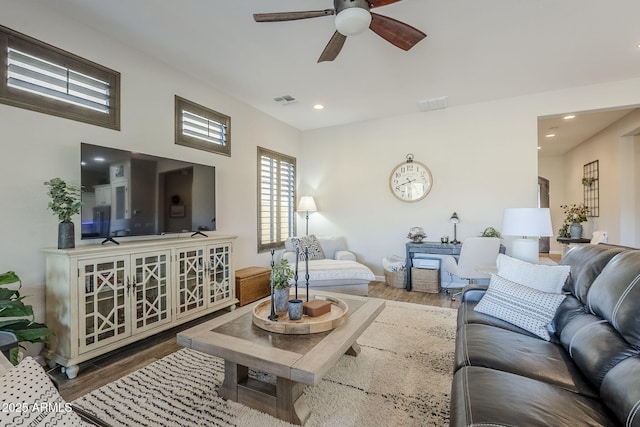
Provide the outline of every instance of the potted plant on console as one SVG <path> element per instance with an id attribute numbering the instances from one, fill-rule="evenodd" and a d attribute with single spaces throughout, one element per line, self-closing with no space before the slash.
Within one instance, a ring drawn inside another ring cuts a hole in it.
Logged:
<path id="1" fill-rule="evenodd" d="M 34 315 L 32 306 L 23 304 L 24 296 L 20 296 L 21 281 L 14 271 L 10 271 L 0 275 L 0 319 L 9 318 L 6 320 L 0 320 L 0 331 L 6 332 L 14 334 L 18 342 L 31 342 L 33 343 L 44 342 L 46 337 L 54 333 L 45 324 L 34 322 Z M 18 358 L 19 346 L 11 348 L 9 355 L 9 359 L 15 366 L 18 362 Z M 17 288 L 6 286 L 18 283 Z"/>
<path id="2" fill-rule="evenodd" d="M 588 207 L 583 204 L 573 204 L 571 205 L 561 205 L 564 211 L 565 219 L 562 227 L 559 231 L 559 237 L 568 237 L 573 239 L 577 239 L 581 238 L 583 229 L 582 222 L 586 222 L 589 211 Z"/>
<path id="3" fill-rule="evenodd" d="M 291 285 L 289 281 L 293 278 L 294 274 L 293 270 L 290 267 L 286 259 L 283 258 L 272 267 L 272 277 L 274 290 L 275 308 L 276 312 L 283 312 L 288 310 L 289 290 Z"/>
<path id="4" fill-rule="evenodd" d="M 47 207 L 50 208 L 60 221 L 58 229 L 58 249 L 67 249 L 75 247 L 75 236 L 74 225 L 71 220 L 73 215 L 79 214 L 81 205 L 80 192 L 78 187 L 66 184 L 66 182 L 60 178 L 54 178 L 43 183 L 49 188 L 47 194 L 52 198 Z"/>

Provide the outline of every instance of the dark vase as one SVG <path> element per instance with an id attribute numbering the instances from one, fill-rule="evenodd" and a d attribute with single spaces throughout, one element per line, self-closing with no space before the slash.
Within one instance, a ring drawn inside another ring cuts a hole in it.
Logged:
<path id="1" fill-rule="evenodd" d="M 59 222 L 58 235 L 58 249 L 70 249 L 75 247 L 75 240 L 74 223 L 70 221 Z"/>

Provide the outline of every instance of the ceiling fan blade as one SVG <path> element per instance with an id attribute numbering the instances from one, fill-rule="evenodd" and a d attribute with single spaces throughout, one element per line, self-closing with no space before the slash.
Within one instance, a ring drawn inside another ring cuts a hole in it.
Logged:
<path id="1" fill-rule="evenodd" d="M 402 0 L 369 0 L 369 4 L 370 8 L 385 6 Z"/>
<path id="2" fill-rule="evenodd" d="M 332 61 L 335 59 L 340 52 L 345 42 L 347 37 L 336 31 L 326 46 L 317 62 Z"/>
<path id="3" fill-rule="evenodd" d="M 381 15 L 371 12 L 372 20 L 369 28 L 377 34 L 392 44 L 406 51 L 410 49 L 420 41 L 426 37 L 426 34 L 419 30 L 409 25 L 389 17 Z"/>
<path id="4" fill-rule="evenodd" d="M 265 13 L 259 13 L 253 15 L 255 22 L 270 22 L 287 21 L 304 19 L 335 15 L 335 9 L 326 9 L 324 10 L 289 12 Z"/>

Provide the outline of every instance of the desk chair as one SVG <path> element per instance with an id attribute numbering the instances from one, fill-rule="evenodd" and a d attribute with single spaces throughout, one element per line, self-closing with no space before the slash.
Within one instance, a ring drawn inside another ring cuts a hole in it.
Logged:
<path id="1" fill-rule="evenodd" d="M 443 258 L 445 267 L 448 273 L 467 281 L 470 285 L 477 279 L 485 279 L 490 278 L 490 273 L 486 271 L 482 271 L 490 268 L 496 265 L 496 261 L 500 248 L 500 239 L 489 237 L 471 237 L 463 240 L 460 254 L 458 260 L 449 255 Z M 452 297 L 453 301 L 461 292 L 457 292 Z M 447 294 L 451 290 L 447 288 Z"/>

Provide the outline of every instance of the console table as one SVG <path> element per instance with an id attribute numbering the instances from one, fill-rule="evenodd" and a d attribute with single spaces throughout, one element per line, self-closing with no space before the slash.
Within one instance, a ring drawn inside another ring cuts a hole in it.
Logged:
<path id="1" fill-rule="evenodd" d="M 438 242 L 422 242 L 418 243 L 412 242 L 408 242 L 406 245 L 406 257 L 405 280 L 405 287 L 407 291 L 411 291 L 411 269 L 413 266 L 413 259 L 416 253 L 417 254 L 449 255 L 458 256 L 460 253 L 462 245 L 449 243 L 445 244 Z"/>
<path id="2" fill-rule="evenodd" d="M 567 238 L 559 237 L 556 239 L 562 246 L 562 255 L 563 257 L 566 253 L 570 244 L 586 244 L 591 242 L 591 240 L 586 238 Z"/>

